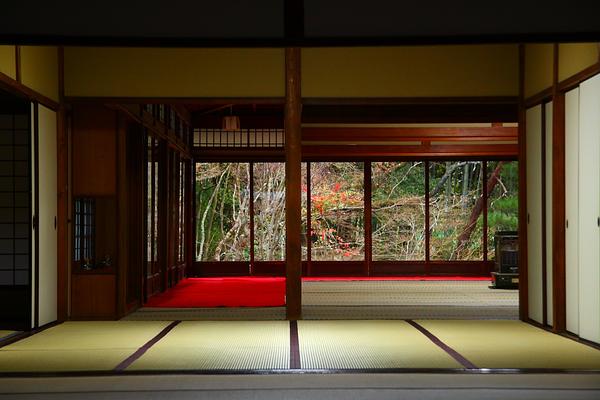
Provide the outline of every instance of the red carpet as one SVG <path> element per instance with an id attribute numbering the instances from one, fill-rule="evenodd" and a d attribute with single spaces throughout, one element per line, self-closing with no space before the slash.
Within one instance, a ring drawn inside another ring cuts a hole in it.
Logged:
<path id="1" fill-rule="evenodd" d="M 154 296 L 146 303 L 145 307 L 187 308 L 202 307 L 272 307 L 285 305 L 285 278 L 273 277 L 244 277 L 228 278 L 190 278 L 182 280 L 172 289 Z"/>
<path id="2" fill-rule="evenodd" d="M 190 278 L 182 280 L 176 287 L 163 293 L 151 297 L 145 306 L 150 307 L 173 308 L 230 307 L 276 307 L 285 305 L 285 278 L 279 277 L 228 277 L 224 278 Z M 419 280 L 432 281 L 456 280 L 475 281 L 490 281 L 488 277 L 434 277 L 412 276 L 410 277 L 319 277 L 303 278 L 304 281 L 349 281 L 372 280 L 392 280 L 415 281 Z"/>

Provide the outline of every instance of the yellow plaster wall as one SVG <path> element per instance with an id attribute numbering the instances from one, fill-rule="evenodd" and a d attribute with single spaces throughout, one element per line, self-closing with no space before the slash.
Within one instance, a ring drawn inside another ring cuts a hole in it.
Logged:
<path id="1" fill-rule="evenodd" d="M 554 58 L 553 44 L 527 44 L 525 47 L 525 81 L 524 86 L 525 98 L 532 96 L 548 88 L 552 87 L 553 81 L 553 56 Z"/>
<path id="2" fill-rule="evenodd" d="M 283 49 L 219 49 L 145 48 L 110 48 L 66 47 L 65 52 L 65 96 L 133 97 L 283 97 L 285 93 L 285 66 Z"/>
<path id="3" fill-rule="evenodd" d="M 16 79 L 16 69 L 15 50 L 15 46 L 2 45 L 0 48 L 0 72 L 5 74 L 13 79 Z"/>
<path id="4" fill-rule="evenodd" d="M 58 48 L 49 46 L 21 46 L 21 80 L 22 84 L 55 101 L 59 101 L 59 83 Z"/>
<path id="5" fill-rule="evenodd" d="M 472 96 L 518 96 L 518 45 L 464 45 L 459 46 L 370 47 L 334 48 L 306 48 L 302 50 L 302 97 L 449 97 Z"/>
<path id="6" fill-rule="evenodd" d="M 559 44 L 559 81 L 562 81 L 572 76 L 590 66 L 600 61 L 600 44 L 596 43 L 571 43 L 567 44 Z"/>

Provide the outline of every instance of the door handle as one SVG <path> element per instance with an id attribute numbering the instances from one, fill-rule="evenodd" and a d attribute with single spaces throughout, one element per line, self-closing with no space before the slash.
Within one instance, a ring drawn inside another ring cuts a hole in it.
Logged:
<path id="1" fill-rule="evenodd" d="M 55 215 L 54 220 L 54 228 L 56 231 L 57 227 L 57 218 Z"/>
<path id="2" fill-rule="evenodd" d="M 566 227 L 568 230 L 569 224 L 569 222 L 567 218 L 566 223 Z"/>

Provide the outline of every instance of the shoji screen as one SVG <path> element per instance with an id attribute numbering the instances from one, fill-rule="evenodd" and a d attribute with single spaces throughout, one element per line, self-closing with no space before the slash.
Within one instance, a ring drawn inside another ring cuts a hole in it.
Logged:
<path id="1" fill-rule="evenodd" d="M 579 111 L 579 213 L 579 336 L 585 339 L 600 342 L 600 198 L 600 74 L 580 84 Z"/>
<path id="2" fill-rule="evenodd" d="M 39 310 L 38 327 L 57 320 L 57 237 L 56 226 L 57 204 L 57 121 L 55 112 L 38 104 L 37 134 L 38 138 L 37 152 L 38 160 L 38 177 L 37 181 L 38 211 L 38 233 L 37 254 L 39 267 L 38 272 L 38 304 Z"/>
<path id="3" fill-rule="evenodd" d="M 546 254 L 546 305 L 547 303 L 546 316 L 547 324 L 553 326 L 553 261 L 552 256 L 553 252 L 552 243 L 552 212 L 553 208 L 552 193 L 552 187 L 553 135 L 553 102 L 549 102 L 544 105 L 545 109 L 545 122 L 544 126 L 545 152 L 545 199 L 546 211 L 545 216 L 546 220 L 545 224 Z"/>
<path id="4" fill-rule="evenodd" d="M 529 318 L 543 324 L 542 256 L 542 178 L 542 105 L 530 108 L 526 112 L 526 176 L 527 198 L 527 234 L 528 250 L 527 254 L 528 276 L 528 296 Z"/>
<path id="5" fill-rule="evenodd" d="M 565 94 L 565 214 L 566 222 L 565 240 L 566 262 L 566 329 L 570 332 L 579 334 L 579 272 L 578 227 L 579 211 L 578 213 L 579 171 L 579 87 Z"/>

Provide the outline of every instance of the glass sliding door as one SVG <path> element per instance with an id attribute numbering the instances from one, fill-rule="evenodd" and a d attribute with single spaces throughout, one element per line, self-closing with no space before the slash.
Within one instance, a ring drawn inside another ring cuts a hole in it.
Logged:
<path id="1" fill-rule="evenodd" d="M 493 162 L 488 162 L 488 182 L 492 189 L 488 195 L 488 247 L 487 251 L 489 260 L 494 259 L 494 237 L 497 231 L 518 231 L 518 211 L 519 207 L 518 198 L 518 161 L 495 161 Z"/>
<path id="2" fill-rule="evenodd" d="M 254 261 L 285 261 L 285 237 L 286 233 L 285 216 L 285 163 L 253 163 L 254 207 Z"/>
<path id="3" fill-rule="evenodd" d="M 311 227 L 312 231 L 311 250 L 312 261 L 361 261 L 365 259 L 364 233 L 364 162 L 311 162 L 310 166 L 311 172 Z"/>
<path id="4" fill-rule="evenodd" d="M 372 162 L 372 261 L 390 261 L 425 260 L 425 163 L 418 161 L 410 161 L 406 162 Z"/>
<path id="5" fill-rule="evenodd" d="M 250 172 L 248 163 L 196 163 L 196 239 L 195 252 L 197 261 L 250 261 Z"/>
<path id="6" fill-rule="evenodd" d="M 447 161 L 443 162 L 430 162 L 429 173 L 429 197 L 430 259 L 442 261 L 460 261 L 483 260 L 483 214 L 484 206 L 482 197 L 483 193 L 483 163 L 479 161 Z"/>

